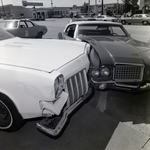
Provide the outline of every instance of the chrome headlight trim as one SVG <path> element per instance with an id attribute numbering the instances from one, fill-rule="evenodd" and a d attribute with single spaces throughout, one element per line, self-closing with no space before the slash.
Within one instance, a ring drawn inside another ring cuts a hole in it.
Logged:
<path id="1" fill-rule="evenodd" d="M 58 98 L 61 94 L 63 92 L 64 86 L 64 76 L 62 74 L 58 76 L 55 80 L 54 84 L 55 94 L 55 98 Z"/>
<path id="2" fill-rule="evenodd" d="M 91 71 L 91 75 L 93 78 L 97 78 L 101 76 L 101 73 L 99 69 L 95 69 Z"/>
<path id="3" fill-rule="evenodd" d="M 106 77 L 108 77 L 109 76 L 111 71 L 110 70 L 109 68 L 102 68 L 101 71 L 101 76 Z"/>

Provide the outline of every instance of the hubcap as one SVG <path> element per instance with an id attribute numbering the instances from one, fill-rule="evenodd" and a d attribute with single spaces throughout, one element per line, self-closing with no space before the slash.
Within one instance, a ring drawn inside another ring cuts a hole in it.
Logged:
<path id="1" fill-rule="evenodd" d="M 0 103 L 0 129 L 5 129 L 9 128 L 12 124 L 12 116 L 9 109 L 8 108 L 1 100 Z"/>

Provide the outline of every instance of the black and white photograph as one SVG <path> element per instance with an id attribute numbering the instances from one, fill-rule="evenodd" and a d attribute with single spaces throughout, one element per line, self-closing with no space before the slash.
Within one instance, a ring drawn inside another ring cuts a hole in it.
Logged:
<path id="1" fill-rule="evenodd" d="M 0 0 L 0 150 L 150 150 L 150 0 L 60 0 Z"/>

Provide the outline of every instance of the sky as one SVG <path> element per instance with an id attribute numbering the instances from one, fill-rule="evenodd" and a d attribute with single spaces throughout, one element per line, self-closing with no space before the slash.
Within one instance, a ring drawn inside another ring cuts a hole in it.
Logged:
<path id="1" fill-rule="evenodd" d="M 53 7 L 72 7 L 74 5 L 81 6 L 85 3 L 84 2 L 88 3 L 89 0 L 52 0 L 53 2 Z M 22 7 L 22 0 L 0 0 L 0 6 L 2 6 L 1 1 L 3 2 L 3 5 L 12 4 L 16 6 L 21 5 Z M 25 0 L 28 2 L 36 2 L 43 3 L 44 7 L 51 7 L 51 0 Z M 104 4 L 111 3 L 115 3 L 118 1 L 116 0 L 103 0 L 103 2 Z M 90 0 L 90 4 L 92 5 L 95 4 L 95 0 Z M 97 0 L 97 4 L 101 4 L 101 2 L 102 0 Z M 122 0 L 119 0 L 119 2 L 122 2 Z"/>

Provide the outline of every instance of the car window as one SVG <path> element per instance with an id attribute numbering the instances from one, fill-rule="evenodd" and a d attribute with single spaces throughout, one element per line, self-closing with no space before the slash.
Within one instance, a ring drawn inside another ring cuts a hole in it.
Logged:
<path id="1" fill-rule="evenodd" d="M 79 25 L 78 37 L 79 36 L 84 36 L 82 35 L 91 36 L 95 36 L 104 35 L 115 36 L 113 35 L 120 36 L 127 36 L 125 32 L 124 32 L 120 26 L 113 25 L 109 25 L 95 24 L 85 24 L 83 25 Z"/>
<path id="2" fill-rule="evenodd" d="M 142 15 L 138 15 L 138 18 L 142 18 Z"/>
<path id="3" fill-rule="evenodd" d="M 66 32 L 67 36 L 72 37 L 73 39 L 75 30 L 76 25 L 71 25 L 69 26 L 68 27 L 65 32 Z"/>
<path id="4" fill-rule="evenodd" d="M 18 21 L 1 21 L 0 23 L 0 27 L 3 28 L 7 28 L 11 29 L 12 28 L 16 28 L 18 23 Z"/>
<path id="5" fill-rule="evenodd" d="M 150 15 L 148 14 L 144 14 L 147 16 L 145 17 L 150 17 Z"/>
<path id="6" fill-rule="evenodd" d="M 26 28 L 27 26 L 25 22 L 24 21 L 20 21 L 19 26 L 21 28 Z"/>
<path id="7" fill-rule="evenodd" d="M 122 29 L 120 27 L 116 26 L 114 26 L 110 27 L 112 28 L 112 34 L 114 34 L 115 36 L 115 34 L 119 36 L 126 36 L 126 35 Z"/>
<path id="8" fill-rule="evenodd" d="M 27 26 L 29 27 L 33 27 L 34 25 L 32 22 L 28 21 L 26 21 Z"/>

